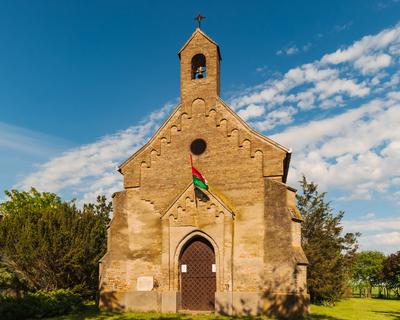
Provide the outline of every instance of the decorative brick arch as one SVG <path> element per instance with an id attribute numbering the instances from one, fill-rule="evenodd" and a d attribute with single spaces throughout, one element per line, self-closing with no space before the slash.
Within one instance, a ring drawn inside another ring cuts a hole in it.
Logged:
<path id="1" fill-rule="evenodd" d="M 194 230 L 189 233 L 182 238 L 178 243 L 175 249 L 172 268 L 173 272 L 173 287 L 175 291 L 179 291 L 179 259 L 182 252 L 185 247 L 185 245 L 191 241 L 196 237 L 203 238 L 209 242 L 213 248 L 215 256 L 216 271 L 216 281 L 217 285 L 216 288 L 216 292 L 221 291 L 220 282 L 221 273 L 220 252 L 219 247 L 213 238 L 204 232 L 200 230 Z"/>

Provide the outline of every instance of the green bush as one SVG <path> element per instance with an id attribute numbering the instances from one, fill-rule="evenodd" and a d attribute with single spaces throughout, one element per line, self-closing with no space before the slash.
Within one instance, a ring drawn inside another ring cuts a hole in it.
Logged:
<path id="1" fill-rule="evenodd" d="M 49 292 L 39 291 L 32 293 L 28 293 L 21 298 L 4 297 L 0 297 L 0 319 L 4 320 L 27 319 L 48 317 L 66 314 L 78 310 L 83 307 L 83 300 L 81 296 L 69 290 L 60 289 L 58 290 Z"/>
<path id="2" fill-rule="evenodd" d="M 16 275 L 18 282 L 14 283 L 9 280 L 1 281 L 7 275 L 0 271 L 0 287 L 4 283 L 17 292 L 19 283 L 24 284 L 26 291 L 36 292 L 40 290 L 51 291 L 61 289 L 69 289 L 88 298 L 95 299 L 99 284 L 98 262 L 106 251 L 107 227 L 112 206 L 104 196 L 97 198 L 97 202 L 92 204 L 86 204 L 81 208 L 77 208 L 74 202 L 64 202 L 55 194 L 38 191 L 32 188 L 29 192 L 20 192 L 16 190 L 6 191 L 8 199 L 0 204 L 0 211 L 3 215 L 0 225 L 0 266 L 4 265 L 8 271 Z"/>

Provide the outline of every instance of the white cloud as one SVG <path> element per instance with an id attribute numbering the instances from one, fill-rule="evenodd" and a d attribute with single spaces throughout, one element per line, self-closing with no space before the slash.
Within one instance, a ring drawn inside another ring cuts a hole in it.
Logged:
<path id="1" fill-rule="evenodd" d="M 343 98 L 341 95 L 337 95 L 332 98 L 321 101 L 320 105 L 320 108 L 325 109 L 329 109 L 335 107 L 343 106 L 344 104 Z"/>
<path id="2" fill-rule="evenodd" d="M 375 72 L 380 69 L 388 67 L 391 63 L 392 59 L 390 55 L 386 54 L 381 54 L 377 55 L 373 55 L 361 57 L 355 61 L 355 67 L 359 69 L 364 73 Z"/>
<path id="3" fill-rule="evenodd" d="M 400 175 L 400 148 L 400 105 L 399 100 L 386 97 L 386 99 L 376 99 L 358 108 L 350 110 L 336 116 L 327 119 L 312 121 L 304 125 L 291 127 L 282 132 L 270 137 L 286 146 L 293 148 L 294 152 L 292 163 L 293 168 L 290 178 L 291 182 L 297 181 L 300 175 L 304 174 L 312 180 L 317 181 L 325 188 L 338 187 L 346 191 L 346 196 L 341 199 L 370 199 L 372 191 L 384 193 L 389 187 L 400 186 L 397 180 L 391 180 L 391 177 Z"/>
<path id="4" fill-rule="evenodd" d="M 286 107 L 288 108 L 283 108 L 269 112 L 265 119 L 263 121 L 255 122 L 254 125 L 258 130 L 263 131 L 270 130 L 275 127 L 279 125 L 285 125 L 291 123 L 293 120 L 293 115 L 297 113 L 296 109 L 292 107 Z"/>
<path id="5" fill-rule="evenodd" d="M 239 113 L 250 105 L 254 104 L 265 108 L 265 113 L 250 121 L 254 127 L 265 132 L 274 132 L 271 138 L 293 149 L 292 168 L 289 172 L 289 182 L 297 181 L 302 173 L 325 188 L 336 188 L 344 194 L 338 197 L 343 200 L 358 199 L 371 199 L 375 193 L 386 194 L 390 188 L 390 196 L 384 195 L 389 199 L 400 202 L 400 184 L 390 178 L 400 175 L 399 166 L 395 164 L 400 162 L 400 154 L 398 146 L 400 142 L 400 133 L 398 123 L 400 123 L 400 73 L 396 70 L 400 60 L 400 24 L 376 34 L 367 36 L 347 47 L 325 55 L 319 60 L 291 69 L 285 74 L 269 80 L 232 99 L 232 104 Z M 285 129 L 277 133 L 273 131 L 279 125 L 286 125 Z"/>
<path id="6" fill-rule="evenodd" d="M 276 55 L 281 56 L 279 55 L 283 55 L 290 56 L 295 55 L 301 52 L 308 52 L 311 48 L 313 43 L 309 42 L 299 47 L 298 46 L 294 44 L 290 44 L 281 49 L 276 52 Z"/>
<path id="7" fill-rule="evenodd" d="M 286 50 L 286 54 L 289 55 L 293 55 L 298 53 L 299 51 L 299 50 L 296 46 L 292 46 L 290 47 Z"/>
<path id="8" fill-rule="evenodd" d="M 315 90 L 320 94 L 319 99 L 323 100 L 337 93 L 345 93 L 352 97 L 357 96 L 362 97 L 368 94 L 370 90 L 362 84 L 357 84 L 354 80 L 346 79 L 331 79 L 328 81 L 321 81 L 315 84 Z"/>
<path id="9" fill-rule="evenodd" d="M 260 116 L 264 113 L 264 108 L 260 106 L 253 104 L 248 105 L 246 108 L 239 111 L 238 114 L 241 117 L 245 120 L 251 119 L 252 118 L 256 118 Z"/>
<path id="10" fill-rule="evenodd" d="M 302 48 L 304 52 L 308 52 L 311 48 L 312 47 L 312 43 L 308 43 L 304 45 L 303 44 Z"/>
<path id="11" fill-rule="evenodd" d="M 72 143 L 63 139 L 39 132 L 20 127 L 6 123 L 0 121 L 0 150 L 11 150 L 15 152 L 30 156 L 49 156 L 57 152 L 59 152 L 64 148 L 71 145 Z"/>
<path id="12" fill-rule="evenodd" d="M 396 231 L 391 232 L 387 232 L 379 233 L 371 235 L 365 237 L 361 237 L 360 242 L 360 250 L 377 250 L 382 251 L 387 254 L 393 253 L 398 251 L 400 247 L 400 232 Z"/>
<path id="13" fill-rule="evenodd" d="M 172 108 L 172 104 L 167 104 L 161 109 L 152 113 L 143 121 L 137 125 L 111 135 L 106 136 L 91 144 L 85 145 L 68 151 L 57 157 L 51 159 L 46 163 L 42 164 L 37 167 L 37 171 L 24 178 L 17 186 L 24 189 L 29 189 L 32 185 L 39 190 L 54 192 L 66 192 L 70 191 L 73 195 L 77 195 L 80 201 L 93 201 L 97 195 L 102 194 L 110 195 L 114 192 L 122 188 L 122 177 L 117 171 L 117 165 L 127 158 L 145 143 L 160 123 L 160 122 Z"/>
<path id="14" fill-rule="evenodd" d="M 381 9 L 386 9 L 400 3 L 400 0 L 383 0 L 377 3 L 377 8 L 383 10 Z"/>
<path id="15" fill-rule="evenodd" d="M 370 93 L 370 89 L 365 82 L 361 82 L 356 79 L 347 78 L 344 74 L 341 78 L 340 70 L 318 66 L 318 62 L 311 64 L 306 64 L 288 71 L 282 78 L 274 80 L 267 81 L 260 90 L 259 86 L 253 91 L 245 95 L 232 99 L 232 104 L 235 109 L 239 109 L 244 108 L 251 104 L 264 104 L 268 109 L 287 103 L 291 104 L 296 103 L 299 108 L 304 109 L 309 109 L 320 104 L 326 99 L 335 95 L 340 94 L 347 98 L 358 97 L 364 97 Z"/>
<path id="16" fill-rule="evenodd" d="M 298 151 L 306 150 L 309 145 L 313 147 L 318 143 L 336 135 L 341 132 L 350 127 L 368 113 L 372 113 L 379 108 L 375 101 L 356 109 L 351 109 L 344 113 L 326 119 L 311 121 L 303 125 L 296 126 L 292 126 L 280 133 L 271 136 L 271 138 Z"/>
<path id="17" fill-rule="evenodd" d="M 400 217 L 377 218 L 374 213 L 370 213 L 356 220 L 345 220 L 343 224 L 345 232 L 360 232 L 361 236 L 359 240 L 361 250 L 377 250 L 382 251 L 387 254 L 398 251 L 400 247 Z"/>
<path id="18" fill-rule="evenodd" d="M 261 73 L 262 73 L 268 70 L 268 67 L 264 65 L 265 66 L 258 67 L 256 68 L 256 72 Z"/>
<path id="19" fill-rule="evenodd" d="M 350 28 L 353 24 L 353 21 L 350 21 L 346 23 L 341 25 L 336 25 L 334 28 L 334 29 L 336 32 L 340 32 L 350 29 Z"/>
<path id="20" fill-rule="evenodd" d="M 357 220 L 348 220 L 343 223 L 344 227 L 346 228 L 347 232 L 358 232 L 365 233 L 373 231 L 400 231 L 400 217 L 383 218 L 379 219 L 375 218 L 375 214 L 367 214 L 366 216 L 361 218 Z"/>
<path id="21" fill-rule="evenodd" d="M 398 86 L 400 83 L 400 72 L 395 72 L 397 73 L 392 74 L 390 80 L 384 83 L 383 86 L 384 88 L 388 88 L 391 89 Z"/>
<path id="22" fill-rule="evenodd" d="M 374 212 L 371 212 L 367 213 L 364 217 L 368 219 L 374 218 L 375 217 L 375 213 Z"/>
<path id="23" fill-rule="evenodd" d="M 322 63 L 327 64 L 338 64 L 346 62 L 352 62 L 356 61 L 361 58 L 371 55 L 371 53 L 378 52 L 386 48 L 390 49 L 391 47 L 396 46 L 400 43 L 400 26 L 398 25 L 395 27 L 390 29 L 386 29 L 376 35 L 371 36 L 371 35 L 363 37 L 361 40 L 357 41 L 352 45 L 345 49 L 340 49 L 333 53 L 325 55 L 321 60 Z"/>
<path id="24" fill-rule="evenodd" d="M 282 55 L 284 54 L 288 56 L 294 55 L 298 53 L 299 51 L 299 50 L 296 45 L 292 45 L 283 49 L 281 49 L 276 52 L 277 55 Z"/>

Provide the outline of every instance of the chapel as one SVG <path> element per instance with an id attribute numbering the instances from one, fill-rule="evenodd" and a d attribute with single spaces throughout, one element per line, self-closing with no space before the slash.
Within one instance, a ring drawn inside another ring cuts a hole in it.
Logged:
<path id="1" fill-rule="evenodd" d="M 230 315 L 266 314 L 290 317 L 307 313 L 309 302 L 306 280 L 307 260 L 301 246 L 301 228 L 302 218 L 296 206 L 295 190 L 286 184 L 291 153 L 289 149 L 255 131 L 220 98 L 220 75 L 221 53 L 218 44 L 198 27 L 178 53 L 180 64 L 180 103 L 147 143 L 119 166 L 125 189 L 113 195 L 113 216 L 108 229 L 108 245 L 106 253 L 100 262 L 100 305 L 101 309 L 169 312 L 192 311 L 207 311 Z"/>

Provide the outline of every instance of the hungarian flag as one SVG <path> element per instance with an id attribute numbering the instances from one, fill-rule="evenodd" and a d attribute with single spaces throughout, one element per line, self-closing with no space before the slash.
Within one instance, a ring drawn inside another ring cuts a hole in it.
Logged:
<path id="1" fill-rule="evenodd" d="M 193 182 L 194 186 L 195 186 L 202 189 L 208 190 L 208 183 L 204 176 L 194 167 L 192 161 L 192 157 L 190 156 L 192 171 Z"/>
<path id="2" fill-rule="evenodd" d="M 202 189 L 208 190 L 208 183 L 207 181 L 201 173 L 192 165 L 192 168 L 193 184 L 196 186 Z"/>

